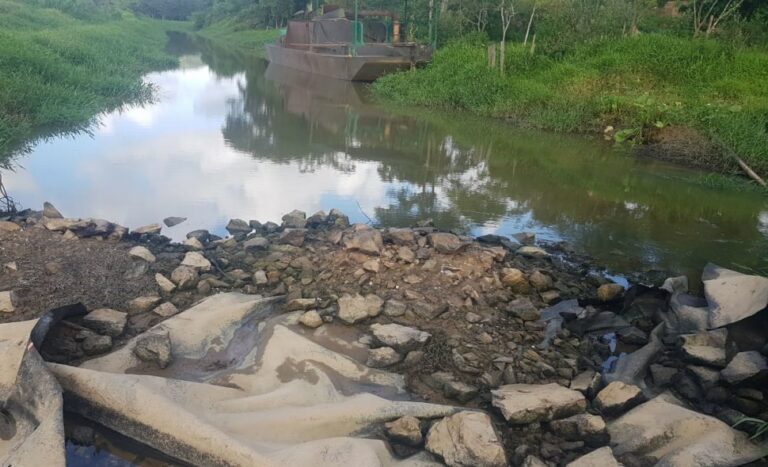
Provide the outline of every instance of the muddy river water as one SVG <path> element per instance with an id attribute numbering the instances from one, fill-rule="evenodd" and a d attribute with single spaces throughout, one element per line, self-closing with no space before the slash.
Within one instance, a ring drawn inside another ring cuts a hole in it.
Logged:
<path id="1" fill-rule="evenodd" d="M 16 158 L 14 171 L 3 175 L 7 189 L 25 207 L 38 208 L 48 199 L 69 217 L 102 217 L 133 228 L 172 216 L 185 216 L 189 220 L 162 233 L 179 240 L 189 231 L 203 227 L 221 235 L 230 217 L 279 221 L 282 214 L 296 208 L 309 212 L 338 207 L 355 221 L 408 226 L 418 219 L 432 218 L 439 227 L 480 235 L 533 231 L 543 240 L 564 240 L 616 273 L 658 270 L 696 275 L 707 261 L 742 270 L 768 270 L 768 198 L 758 193 L 708 189 L 696 182 L 701 173 L 649 160 L 640 160 L 598 138 L 518 130 L 505 123 L 448 112 L 429 112 L 422 109 L 389 109 L 371 102 L 364 87 L 276 68 L 259 58 L 222 50 L 189 38 L 172 36 L 169 46 L 180 58 L 180 68 L 146 75 L 158 88 L 157 102 L 103 115 L 91 134 L 68 135 L 39 142 L 30 153 Z"/>

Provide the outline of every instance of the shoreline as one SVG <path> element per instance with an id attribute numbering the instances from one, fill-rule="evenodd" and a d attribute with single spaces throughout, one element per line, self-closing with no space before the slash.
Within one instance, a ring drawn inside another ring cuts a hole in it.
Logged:
<path id="1" fill-rule="evenodd" d="M 153 327 L 204 302 L 208 297 L 234 293 L 278 299 L 278 318 L 315 343 L 324 344 L 330 336 L 347 336 L 348 358 L 363 366 L 402 375 L 409 393 L 418 400 L 486 411 L 508 461 L 516 465 L 532 457 L 560 466 L 608 445 L 624 465 L 643 465 L 653 450 L 616 448 L 623 443 L 614 427 L 626 422 L 633 409 L 651 408 L 672 391 L 680 405 L 688 408 L 683 417 L 701 416 L 723 433 L 742 415 L 768 415 L 765 393 L 758 382 L 768 374 L 760 369 L 740 380 L 726 381 L 725 370 L 741 353 L 767 354 L 768 344 L 747 329 L 766 327 L 766 310 L 730 323 L 728 358 L 721 332 L 696 325 L 686 313 L 699 313 L 702 299 L 687 295 L 687 279 L 670 279 L 663 288 L 634 285 L 627 290 L 591 272 L 591 265 L 579 257 L 536 246 L 532 238 L 521 237 L 522 243 L 494 235 L 472 239 L 436 230 L 427 223 L 412 228 L 378 229 L 362 224 L 350 225 L 348 217 L 336 210 L 308 215 L 296 210 L 284 216 L 282 225 L 232 219 L 226 227 L 232 236 L 220 239 L 204 231 L 190 232 L 182 244 L 163 237 L 160 223 L 132 230 L 100 219 L 64 219 L 52 205 L 44 209 L 0 223 L 4 247 L 0 253 L 2 291 L 13 291 L 8 301 L 13 309 L 0 314 L 3 323 L 33 318 L 46 310 L 81 301 L 89 311 L 106 308 L 125 318 L 123 330 L 105 335 L 102 321 L 80 316 L 65 318 L 51 329 L 40 351 L 46 360 L 75 365 L 124 348 Z M 567 391 L 580 402 L 560 411 L 545 408 L 531 419 L 510 414 L 510 393 L 525 387 Z M 383 435 L 397 456 L 408 456 L 421 449 L 391 434 Z M 398 339 L 414 335 L 425 336 L 418 344 L 402 346 Z M 708 449 L 692 439 L 689 449 Z M 378 333 L 382 328 L 395 333 L 396 339 Z M 22 244 L 30 256 L 18 256 Z M 80 284 L 74 295 L 66 288 Z M 721 354 L 713 361 L 702 355 Z M 710 349 L 701 355 L 693 347 Z"/>

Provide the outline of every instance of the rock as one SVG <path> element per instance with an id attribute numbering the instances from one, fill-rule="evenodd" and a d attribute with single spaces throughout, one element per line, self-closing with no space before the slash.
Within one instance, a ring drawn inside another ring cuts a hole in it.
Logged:
<path id="1" fill-rule="evenodd" d="M 204 249 L 204 246 L 201 242 L 201 241 L 194 237 L 186 239 L 183 243 L 183 245 L 184 245 L 191 249 L 196 250 L 200 250 Z"/>
<path id="2" fill-rule="evenodd" d="M 317 300 L 314 298 L 296 298 L 288 301 L 284 307 L 284 311 L 288 312 L 295 311 L 306 311 L 315 308 L 317 305 Z"/>
<path id="3" fill-rule="evenodd" d="M 364 262 L 362 266 L 364 270 L 370 272 L 374 273 L 378 273 L 380 269 L 380 265 L 379 261 L 375 260 L 369 260 L 365 262 Z"/>
<path id="4" fill-rule="evenodd" d="M 452 373 L 446 372 L 436 372 L 425 378 L 425 381 L 430 387 L 443 393 L 446 397 L 454 399 L 462 403 L 466 403 L 477 395 L 479 391 L 477 387 L 459 381 Z"/>
<path id="5" fill-rule="evenodd" d="M 430 320 L 435 319 L 444 313 L 449 309 L 448 304 L 436 304 L 436 305 L 427 303 L 425 302 L 419 301 L 412 304 L 413 312 L 421 318 Z"/>
<path id="6" fill-rule="evenodd" d="M 384 424 L 386 434 L 389 439 L 394 442 L 416 447 L 422 444 L 423 440 L 423 436 L 421 431 L 420 420 L 412 416 L 406 416 Z"/>
<path id="7" fill-rule="evenodd" d="M 162 225 L 155 223 L 143 226 L 142 226 L 133 230 L 133 233 L 143 235 L 147 235 L 158 234 L 162 231 Z"/>
<path id="8" fill-rule="evenodd" d="M 198 252 L 187 252 L 181 264 L 201 271 L 206 272 L 211 269 L 211 262 L 200 253 Z"/>
<path id="9" fill-rule="evenodd" d="M 567 417 L 586 411 L 586 400 L 580 392 L 565 388 L 554 383 L 540 385 L 530 384 L 516 384 L 506 385 L 492 391 L 492 405 L 501 410 L 503 416 L 510 424 L 524 424 L 541 421 L 548 421 Z"/>
<path id="10" fill-rule="evenodd" d="M 417 349 L 424 345 L 431 338 L 431 334 L 414 328 L 396 324 L 380 324 L 376 323 L 369 327 L 376 341 L 383 345 L 392 347 L 400 352 L 406 353 L 409 351 Z"/>
<path id="11" fill-rule="evenodd" d="M 406 304 L 396 300 L 392 299 L 386 301 L 383 311 L 385 315 L 392 317 L 397 317 L 401 316 L 405 314 L 407 308 Z"/>
<path id="12" fill-rule="evenodd" d="M 93 310 L 82 318 L 82 325 L 95 331 L 100 334 L 104 334 L 114 337 L 120 336 L 123 332 L 127 322 L 127 313 L 105 308 Z"/>
<path id="13" fill-rule="evenodd" d="M 546 304 L 553 304 L 557 302 L 561 297 L 560 293 L 554 289 L 539 293 L 542 299 Z"/>
<path id="14" fill-rule="evenodd" d="M 614 454 L 620 457 L 631 455 L 648 459 L 643 465 L 688 466 L 705 465 L 709 466 L 744 465 L 765 455 L 763 449 L 748 441 L 746 434 L 733 429 L 716 418 L 701 414 L 683 407 L 674 399 L 663 396 L 659 396 L 634 408 L 616 420 L 608 424 L 608 429 Z"/>
<path id="15" fill-rule="evenodd" d="M 136 246 L 129 250 L 128 254 L 132 257 L 140 259 L 149 263 L 153 263 L 156 261 L 156 257 L 145 247 L 141 246 Z"/>
<path id="16" fill-rule="evenodd" d="M 657 364 L 651 364 L 649 369 L 653 380 L 654 384 L 660 387 L 665 387 L 670 385 L 678 371 L 676 368 L 667 367 Z"/>
<path id="17" fill-rule="evenodd" d="M 242 244 L 243 248 L 247 251 L 258 250 L 266 250 L 269 245 L 269 240 L 263 237 L 259 236 L 255 236 L 247 240 Z"/>
<path id="18" fill-rule="evenodd" d="M 619 467 L 623 464 L 619 464 L 614 456 L 610 447 L 606 446 L 598 449 L 578 458 L 570 463 L 566 464 L 566 467 Z"/>
<path id="19" fill-rule="evenodd" d="M 230 219 L 228 223 L 225 228 L 231 235 L 246 234 L 250 233 L 252 229 L 249 223 L 244 220 L 240 219 Z"/>
<path id="20" fill-rule="evenodd" d="M 97 355 L 111 350 L 112 346 L 112 338 L 107 335 L 91 335 L 86 337 L 82 343 L 82 348 L 86 355 Z"/>
<path id="21" fill-rule="evenodd" d="M 727 329 L 720 329 L 694 334 L 687 334 L 679 336 L 680 348 L 683 357 L 685 361 L 721 368 L 725 367 L 726 361 L 726 356 L 725 347 L 727 335 Z"/>
<path id="22" fill-rule="evenodd" d="M 135 313 L 140 313 L 147 312 L 154 308 L 156 305 L 162 301 L 162 298 L 158 296 L 142 296 L 134 299 L 128 302 L 128 308 L 130 312 Z"/>
<path id="23" fill-rule="evenodd" d="M 412 249 L 406 246 L 400 246 L 397 251 L 397 258 L 406 263 L 412 263 L 416 260 L 416 256 Z"/>
<path id="24" fill-rule="evenodd" d="M 524 246 L 517 249 L 516 253 L 522 256 L 533 258 L 545 258 L 550 256 L 548 252 L 541 248 L 533 246 Z"/>
<path id="25" fill-rule="evenodd" d="M 696 380 L 696 383 L 703 388 L 708 389 L 718 383 L 720 379 L 720 372 L 714 369 L 702 366 L 689 365 L 687 368 L 688 373 Z"/>
<path id="26" fill-rule="evenodd" d="M 163 222 L 168 228 L 173 227 L 182 223 L 186 221 L 188 219 L 185 217 L 180 217 L 172 216 L 164 219 Z"/>
<path id="27" fill-rule="evenodd" d="M 5 313 L 11 313 L 15 311 L 15 305 L 16 297 L 14 291 L 2 291 L 0 294 L 0 312 Z"/>
<path id="28" fill-rule="evenodd" d="M 710 263 L 706 265 L 702 277 L 704 288 L 705 296 L 709 305 L 709 328 L 718 328 L 744 319 L 762 310 L 768 306 L 768 277 L 741 274 L 735 271 L 729 270 Z"/>
<path id="29" fill-rule="evenodd" d="M 554 284 L 552 278 L 548 275 L 536 270 L 530 276 L 528 280 L 533 287 L 538 291 L 542 292 L 548 290 L 552 288 Z"/>
<path id="30" fill-rule="evenodd" d="M 47 219 L 43 218 L 43 225 L 47 230 L 64 232 L 68 230 L 75 231 L 87 227 L 88 223 L 86 221 L 82 221 L 78 219 L 64 218 Z M 0 230 L 4 230 L 2 226 L 7 226 L 7 224 L 13 224 L 9 222 L 4 224 L 5 221 L 0 221 Z M 16 227 L 15 230 L 21 230 L 18 225 L 14 224 Z"/>
<path id="31" fill-rule="evenodd" d="M 45 271 L 49 274 L 53 275 L 61 273 L 63 271 L 63 267 L 60 263 L 53 261 L 51 262 L 47 262 L 44 266 Z"/>
<path id="32" fill-rule="evenodd" d="M 518 298 L 508 303 L 507 308 L 507 312 L 524 321 L 537 321 L 540 317 L 540 312 L 528 298 Z"/>
<path id="33" fill-rule="evenodd" d="M 411 246 L 415 244 L 415 238 L 413 230 L 409 228 L 391 228 L 387 230 L 387 238 L 397 245 L 407 246 Z"/>
<path id="34" fill-rule="evenodd" d="M 437 252 L 450 255 L 457 253 L 469 245 L 461 241 L 456 235 L 448 233 L 438 233 L 429 234 L 427 238 L 429 243 Z"/>
<path id="35" fill-rule="evenodd" d="M 155 273 L 155 280 L 162 292 L 168 294 L 172 292 L 176 289 L 176 284 L 164 276 L 160 273 Z"/>
<path id="36" fill-rule="evenodd" d="M 761 377 L 768 376 L 768 362 L 764 356 L 759 352 L 755 351 L 747 351 L 736 354 L 726 367 L 720 373 L 723 379 L 731 384 L 736 384 L 754 377 Z"/>
<path id="37" fill-rule="evenodd" d="M 570 384 L 570 389 L 578 391 L 590 398 L 594 397 L 600 389 L 601 383 L 601 379 L 600 374 L 592 370 L 587 370 L 574 377 Z"/>
<path id="38" fill-rule="evenodd" d="M 536 237 L 535 233 L 531 232 L 520 232 L 512 235 L 513 238 L 523 245 L 534 245 Z"/>
<path id="39" fill-rule="evenodd" d="M 173 270 L 171 277 L 171 281 L 176 284 L 179 290 L 186 290 L 194 288 L 198 282 L 198 273 L 195 268 L 188 266 L 180 266 Z"/>
<path id="40" fill-rule="evenodd" d="M 265 223 L 262 225 L 264 232 L 268 233 L 269 234 L 277 232 L 280 228 L 280 226 L 273 222 L 269 221 Z"/>
<path id="41" fill-rule="evenodd" d="M 17 262 L 14 261 L 6 263 L 3 266 L 3 270 L 6 272 L 11 273 L 15 273 L 18 271 L 18 267 Z"/>
<path id="42" fill-rule="evenodd" d="M 312 328 L 317 328 L 323 324 L 323 320 L 319 313 L 315 310 L 309 310 L 301 315 L 298 321 L 305 326 Z"/>
<path id="43" fill-rule="evenodd" d="M 339 308 L 338 317 L 347 324 L 353 324 L 368 318 L 377 316 L 381 311 L 383 303 L 382 299 L 373 294 L 364 296 L 357 294 L 353 296 L 345 293 L 338 301 Z"/>
<path id="44" fill-rule="evenodd" d="M 503 447 L 488 415 L 481 412 L 463 411 L 444 418 L 433 425 L 428 432 L 425 446 L 427 451 L 440 457 L 449 466 L 505 467 L 507 462 Z"/>
<path id="45" fill-rule="evenodd" d="M 154 313 L 162 317 L 166 318 L 170 317 L 179 313 L 179 311 L 174 304 L 169 302 L 166 302 L 161 304 L 153 309 L 153 313 Z"/>
<path id="46" fill-rule="evenodd" d="M 555 435 L 570 441 L 581 440 L 593 445 L 600 445 L 605 444 L 608 440 L 606 424 L 602 417 L 595 415 L 586 413 L 575 415 L 567 418 L 550 422 L 550 427 Z"/>
<path id="47" fill-rule="evenodd" d="M 501 282 L 515 293 L 522 294 L 528 293 L 530 289 L 530 284 L 521 270 L 513 268 L 505 268 L 502 272 Z"/>
<path id="48" fill-rule="evenodd" d="M 298 210 L 294 210 L 289 213 L 282 216 L 282 225 L 284 228 L 297 229 L 304 229 L 307 223 L 306 217 L 306 213 Z"/>
<path id="49" fill-rule="evenodd" d="M 671 277 L 666 279 L 660 289 L 668 291 L 671 294 L 677 292 L 687 293 L 689 289 L 688 279 L 687 276 L 678 276 L 676 277 Z"/>
<path id="50" fill-rule="evenodd" d="M 160 329 L 153 329 L 137 337 L 134 345 L 133 352 L 140 360 L 150 363 L 155 363 L 162 369 L 166 368 L 171 362 L 172 358 L 171 347 L 171 343 L 168 331 Z"/>
<path id="51" fill-rule="evenodd" d="M 395 364 L 401 361 L 402 357 L 397 351 L 390 347 L 379 347 L 381 348 L 371 349 L 368 354 L 367 363 L 366 361 L 367 366 L 374 368 L 384 368 Z"/>
<path id="52" fill-rule="evenodd" d="M 210 234 L 208 230 L 202 229 L 198 229 L 200 230 L 195 230 L 190 232 L 186 234 L 186 239 L 196 238 L 199 242 L 204 243 L 209 240 Z"/>
<path id="53" fill-rule="evenodd" d="M 284 244 L 291 245 L 296 247 L 300 247 L 304 244 L 306 232 L 306 229 L 293 228 L 283 230 L 280 235 L 278 239 L 278 244 Z"/>
<path id="54" fill-rule="evenodd" d="M 344 247 L 348 250 L 359 251 L 366 254 L 373 255 L 379 255 L 383 245 L 382 237 L 378 230 L 372 229 L 348 233 L 345 233 L 343 239 L 342 239 Z"/>
<path id="55" fill-rule="evenodd" d="M 64 217 L 57 209 L 54 205 L 47 201 L 43 203 L 43 211 L 42 213 L 44 217 L 51 219 L 60 219 Z"/>
<path id="56" fill-rule="evenodd" d="M 17 224 L 13 222 L 0 220 L 0 232 L 13 232 L 20 231 L 21 227 Z"/>
<path id="57" fill-rule="evenodd" d="M 328 221 L 333 224 L 337 227 L 344 228 L 348 227 L 350 225 L 349 218 L 344 213 L 339 210 L 334 208 L 329 212 L 329 216 Z"/>
<path id="58" fill-rule="evenodd" d="M 596 408 L 602 413 L 606 415 L 613 416 L 620 414 L 643 402 L 644 398 L 642 391 L 639 387 L 632 385 L 626 384 L 620 381 L 614 381 L 609 384 L 599 392 L 593 402 Z"/>
<path id="59" fill-rule="evenodd" d="M 253 278 L 253 283 L 256 285 L 265 285 L 268 283 L 268 279 L 265 271 L 261 270 L 259 270 L 254 273 Z"/>
<path id="60" fill-rule="evenodd" d="M 548 465 L 538 458 L 532 455 L 528 455 L 524 460 L 521 467 L 549 467 Z"/>
<path id="61" fill-rule="evenodd" d="M 329 216 L 324 211 L 320 210 L 309 217 L 306 221 L 306 225 L 309 227 L 316 228 L 328 223 Z"/>
<path id="62" fill-rule="evenodd" d="M 618 340 L 626 344 L 643 346 L 648 343 L 648 337 L 646 333 L 635 327 L 633 326 L 627 328 L 619 329 L 616 333 Z"/>
<path id="63" fill-rule="evenodd" d="M 601 285 L 597 290 L 597 297 L 600 301 L 605 302 L 609 302 L 615 300 L 619 298 L 624 294 L 624 288 L 621 284 L 610 283 Z"/>

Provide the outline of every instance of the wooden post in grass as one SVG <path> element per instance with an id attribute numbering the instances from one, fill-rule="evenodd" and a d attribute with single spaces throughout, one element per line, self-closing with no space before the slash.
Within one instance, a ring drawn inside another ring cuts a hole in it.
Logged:
<path id="1" fill-rule="evenodd" d="M 489 45 L 488 46 L 487 52 L 488 56 L 488 64 L 489 68 L 495 68 L 496 64 L 496 44 L 494 43 Z"/>

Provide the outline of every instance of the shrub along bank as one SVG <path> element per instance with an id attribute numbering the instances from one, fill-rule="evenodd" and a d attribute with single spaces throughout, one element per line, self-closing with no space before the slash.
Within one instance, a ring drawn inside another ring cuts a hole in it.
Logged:
<path id="1" fill-rule="evenodd" d="M 682 132 L 688 140 L 699 138 L 706 141 L 690 141 L 690 148 L 677 148 L 686 163 L 725 172 L 739 170 L 730 154 L 738 154 L 759 173 L 768 177 L 768 53 L 764 49 L 711 40 L 697 40 L 658 33 L 580 43 L 557 56 L 531 52 L 530 47 L 508 44 L 505 59 L 505 73 L 489 68 L 485 41 L 466 39 L 451 43 L 436 53 L 433 63 L 422 69 L 383 77 L 373 85 L 374 94 L 384 100 L 427 106 L 463 109 L 490 116 L 506 118 L 527 126 L 569 132 L 603 132 L 609 125 L 616 129 L 609 134 L 617 140 L 638 143 L 662 140 L 676 128 L 690 128 L 696 131 Z"/>
<path id="2" fill-rule="evenodd" d="M 84 16 L 14 1 L 0 0 L 0 161 L 35 139 L 58 131 L 87 128 L 95 115 L 127 103 L 151 98 L 151 85 L 141 80 L 141 76 L 149 71 L 176 66 L 176 60 L 164 51 L 167 38 L 165 31 L 172 26 L 165 22 L 137 18 L 127 13 L 112 12 L 108 15 L 94 15 Z"/>

